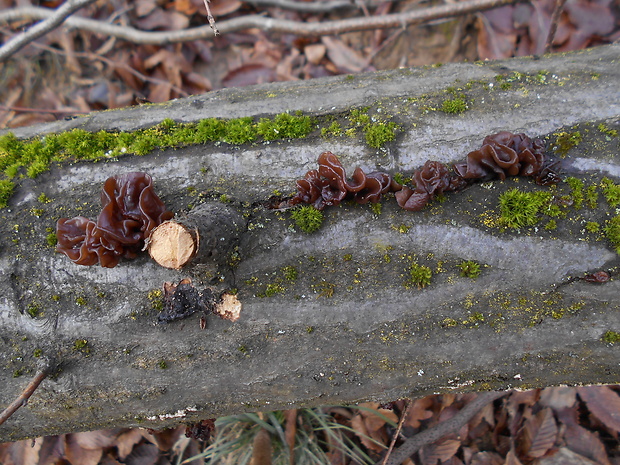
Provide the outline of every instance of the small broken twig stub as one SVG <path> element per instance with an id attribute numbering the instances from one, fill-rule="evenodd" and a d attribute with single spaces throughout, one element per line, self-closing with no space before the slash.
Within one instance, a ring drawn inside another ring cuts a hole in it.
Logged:
<path id="1" fill-rule="evenodd" d="M 238 243 L 241 232 L 245 229 L 245 222 L 240 214 L 232 208 L 220 203 L 206 203 L 197 207 L 182 218 L 165 222 L 153 230 L 147 245 L 147 249 L 151 257 L 161 266 L 173 269 L 179 269 L 191 262 L 202 263 L 213 262 L 218 265 L 227 265 L 230 255 Z"/>

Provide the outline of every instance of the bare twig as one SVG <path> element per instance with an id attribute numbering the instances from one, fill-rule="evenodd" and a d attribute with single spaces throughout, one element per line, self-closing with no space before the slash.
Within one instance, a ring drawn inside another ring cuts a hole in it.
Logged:
<path id="1" fill-rule="evenodd" d="M 365 9 L 369 7 L 376 7 L 380 4 L 382 0 L 343 0 L 321 1 L 308 2 L 292 0 L 245 0 L 245 2 L 254 6 L 269 7 L 277 7 L 285 10 L 296 11 L 302 13 L 326 13 L 338 10 L 355 9 Z M 401 0 L 391 0 L 393 3 Z"/>
<path id="2" fill-rule="evenodd" d="M 470 402 L 453 417 L 440 423 L 434 427 L 419 433 L 406 440 L 389 458 L 383 465 L 399 465 L 422 447 L 435 442 L 449 434 L 456 433 L 464 425 L 481 409 L 489 403 L 507 394 L 507 391 L 491 391 L 478 394 L 476 398 Z M 378 461 L 376 465 L 381 465 Z"/>
<path id="3" fill-rule="evenodd" d="M 400 434 L 409 409 L 411 403 L 411 399 L 406 399 L 404 408 L 401 414 L 401 417 L 398 424 L 396 432 L 394 434 L 391 442 L 384 458 L 381 465 L 386 465 L 389 458 L 394 448 L 396 442 Z"/>
<path id="4" fill-rule="evenodd" d="M 213 31 L 215 37 L 216 36 L 220 34 L 218 29 L 215 23 L 215 21 L 210 10 L 209 4 L 210 0 L 204 0 L 204 4 L 207 12 L 207 18 L 210 26 Z"/>
<path id="5" fill-rule="evenodd" d="M 550 27 L 546 41 L 545 49 L 545 53 L 550 53 L 552 49 L 553 43 L 561 13 L 562 13 L 566 0 L 557 0 L 552 15 L 550 23 Z"/>
<path id="6" fill-rule="evenodd" d="M 380 16 L 362 17 L 313 23 L 270 18 L 259 15 L 250 15 L 238 17 L 218 23 L 218 29 L 223 34 L 236 31 L 254 28 L 272 32 L 287 33 L 303 36 L 317 36 L 338 34 L 355 31 L 404 27 L 409 25 L 422 23 L 442 18 L 454 17 L 516 3 L 522 0 L 465 0 L 460 2 Z M 177 31 L 146 32 L 131 28 L 79 17 L 68 17 L 65 23 L 66 26 L 122 39 L 139 44 L 163 44 L 205 39 L 214 37 L 214 32 L 209 25 Z M 48 9 L 36 7 L 21 7 L 0 12 L 0 22 L 9 22 L 27 19 L 45 19 L 53 13 Z"/>
<path id="7" fill-rule="evenodd" d="M 0 62 L 4 61 L 25 46 L 45 34 L 56 28 L 66 20 L 71 14 L 96 0 L 68 0 L 60 7 L 54 11 L 50 11 L 50 14 L 41 23 L 37 24 L 21 34 L 17 35 L 0 47 Z"/>
<path id="8" fill-rule="evenodd" d="M 84 112 L 73 109 L 64 110 L 50 109 L 42 109 L 25 107 L 17 106 L 9 106 L 0 104 L 0 111 L 12 111 L 26 113 L 39 113 L 62 114 L 79 114 Z"/>
<path id="9" fill-rule="evenodd" d="M 40 384 L 47 376 L 49 372 L 49 368 L 44 368 L 37 372 L 37 373 L 33 379 L 19 397 L 4 410 L 0 415 L 0 425 L 4 423 L 10 416 L 22 406 L 26 404 L 28 400 Z"/>

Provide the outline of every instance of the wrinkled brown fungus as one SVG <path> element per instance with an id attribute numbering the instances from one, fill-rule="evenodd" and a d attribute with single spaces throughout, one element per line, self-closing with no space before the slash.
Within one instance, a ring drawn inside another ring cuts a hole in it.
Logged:
<path id="1" fill-rule="evenodd" d="M 610 276 L 608 272 L 604 271 L 601 270 L 591 274 L 586 275 L 583 279 L 584 281 L 594 283 L 598 283 L 600 284 L 608 282 L 610 280 Z"/>
<path id="2" fill-rule="evenodd" d="M 507 131 L 502 131 L 496 134 L 485 137 L 481 148 L 467 154 L 466 161 L 454 164 L 454 168 L 458 175 L 467 180 L 488 180 L 498 177 L 502 181 L 508 176 L 531 176 L 536 177 L 537 181 L 545 168 L 549 169 L 544 156 L 545 147 L 542 139 L 532 139 L 522 133 L 514 134 Z"/>
<path id="3" fill-rule="evenodd" d="M 464 182 L 458 177 L 452 176 L 445 165 L 436 161 L 427 161 L 421 169 L 414 172 L 415 190 L 405 186 L 395 194 L 399 206 L 409 211 L 419 211 L 431 200 L 437 195 L 441 195 L 445 192 L 457 190 L 464 186 Z"/>
<path id="4" fill-rule="evenodd" d="M 401 186 L 393 180 L 390 174 L 379 172 L 372 172 L 367 174 L 359 167 L 355 169 L 351 180 L 347 179 L 345 170 L 338 158 L 331 152 L 324 152 L 319 156 L 318 161 L 319 166 L 318 170 L 311 170 L 307 172 L 303 179 L 296 181 L 298 194 L 288 202 L 292 206 L 301 203 L 312 204 L 315 208 L 322 210 L 327 206 L 339 205 L 344 199 L 350 199 L 362 204 L 370 202 L 377 203 L 383 194 L 400 190 Z"/>
<path id="5" fill-rule="evenodd" d="M 509 176 L 533 176 L 537 183 L 543 185 L 554 184 L 562 180 L 555 170 L 559 162 L 554 162 L 545 157 L 545 146 L 543 141 L 537 138 L 533 139 L 522 133 L 514 134 L 507 131 L 502 131 L 485 137 L 481 148 L 467 154 L 466 160 L 453 164 L 454 172 L 440 162 L 430 160 L 413 173 L 414 188 L 399 185 L 388 173 L 374 172 L 366 174 L 359 166 L 354 172 L 351 180 L 347 179 L 344 168 L 336 156 L 331 152 L 323 152 L 318 159 L 319 168 L 308 171 L 304 177 L 296 182 L 298 193 L 288 200 L 275 197 L 270 199 L 264 204 L 269 208 L 287 208 L 301 203 L 310 204 L 322 211 L 326 206 L 337 205 L 343 200 L 350 199 L 359 203 L 378 202 L 382 194 L 393 191 L 400 207 L 410 211 L 419 211 L 436 196 L 448 192 L 461 190 L 471 183 L 498 178 L 502 180 Z"/>
<path id="6" fill-rule="evenodd" d="M 117 265 L 121 257 L 134 258 L 144 245 L 144 241 L 148 238 L 155 227 L 172 217 L 173 213 L 167 210 L 164 204 L 154 191 L 151 177 L 147 173 L 134 172 L 109 178 L 105 181 L 101 196 L 102 210 L 96 222 L 83 217 L 77 217 L 70 219 L 62 218 L 57 221 L 57 251 L 63 253 L 76 264 L 90 266 L 99 262 L 101 266 L 110 268 Z"/>

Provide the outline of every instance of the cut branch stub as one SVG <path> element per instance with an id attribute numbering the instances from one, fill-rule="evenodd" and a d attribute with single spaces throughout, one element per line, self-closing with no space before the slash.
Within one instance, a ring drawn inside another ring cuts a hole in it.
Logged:
<path id="1" fill-rule="evenodd" d="M 182 218 L 165 222 L 153 230 L 148 242 L 147 249 L 151 257 L 160 265 L 168 268 L 179 269 L 186 265 L 191 261 L 198 263 L 214 262 L 219 265 L 224 265 L 229 261 L 229 257 L 238 243 L 240 234 L 245 228 L 245 222 L 240 214 L 232 208 L 218 203 L 206 203 L 197 207 Z"/>
<path id="2" fill-rule="evenodd" d="M 199 246 L 199 234 L 197 230 L 192 230 L 180 223 L 175 221 L 167 221 L 158 226 L 152 233 L 147 247 L 150 255 L 158 264 L 167 268 L 179 269 L 189 262 L 193 258 L 197 251 Z"/>

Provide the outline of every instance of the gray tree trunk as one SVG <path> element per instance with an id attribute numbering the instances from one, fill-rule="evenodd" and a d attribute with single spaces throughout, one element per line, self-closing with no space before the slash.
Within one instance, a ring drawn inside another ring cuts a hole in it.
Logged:
<path id="1" fill-rule="evenodd" d="M 557 219 L 557 229 L 545 229 L 549 216 L 534 227 L 517 230 L 497 227 L 498 196 L 510 188 L 542 189 L 526 178 L 477 184 L 413 213 L 400 209 L 392 196 L 384 197 L 380 214 L 366 205 L 345 204 L 327 209 L 321 230 L 307 235 L 294 226 L 289 213 L 264 209 L 261 205 L 276 190 L 293 194 L 296 180 L 315 167 L 320 152 L 334 151 L 350 174 L 357 165 L 368 172 L 377 169 L 408 175 L 429 159 L 451 164 L 479 147 L 484 136 L 503 130 L 547 138 L 550 147 L 562 132 L 580 131 L 583 140 L 568 152 L 563 164 L 564 173 L 583 178 L 588 186 L 606 175 L 619 183 L 618 139 L 608 129 L 620 129 L 620 44 L 570 54 L 471 64 L 456 64 L 218 91 L 168 103 L 93 114 L 73 120 L 14 131 L 21 138 L 78 127 L 88 130 L 130 130 L 151 126 L 166 118 L 187 122 L 209 117 L 269 116 L 288 110 L 338 118 L 362 106 L 401 125 L 396 139 L 381 150 L 369 148 L 359 130 L 354 137 L 321 137 L 317 129 L 306 139 L 244 145 L 208 144 L 90 164 L 79 163 L 57 167 L 33 180 L 23 178 L 2 216 L 0 242 L 0 409 L 18 397 L 36 370 L 38 360 L 48 356 L 59 362 L 55 375 L 45 380 L 29 401 L 0 428 L 0 441 L 65 432 L 119 426 L 161 427 L 239 412 L 414 397 L 441 392 L 620 382 L 620 345 L 601 340 L 606 331 L 620 331 L 618 256 L 603 235 L 585 232 L 585 221 L 598 221 L 602 228 L 615 213 L 600 195 L 597 209 L 562 207 L 568 216 Z M 112 268 L 76 266 L 46 243 L 47 230 L 61 217 L 97 217 L 101 185 L 107 177 L 127 171 L 146 171 L 154 177 L 155 188 L 168 207 L 179 215 L 202 202 L 244 218 L 245 225 L 222 241 L 234 248 L 226 257 L 173 270 L 158 266 L 145 254 Z M 244 308 L 235 323 L 208 315 L 206 329 L 200 329 L 200 314 L 166 324 L 157 324 L 162 284 L 185 279 L 218 292 L 234 288 Z M 463 88 L 470 109 L 456 116 L 437 111 L 451 87 Z M 412 262 L 432 268 L 432 284 L 422 289 L 407 283 Z M 479 278 L 461 277 L 457 266 L 464 260 L 473 260 L 483 265 Z M 598 270 L 608 270 L 612 280 L 602 285 L 577 279 Z M 556 187 L 557 198 L 571 192 L 565 182 Z M 42 192 L 53 201 L 44 205 L 36 200 Z"/>

